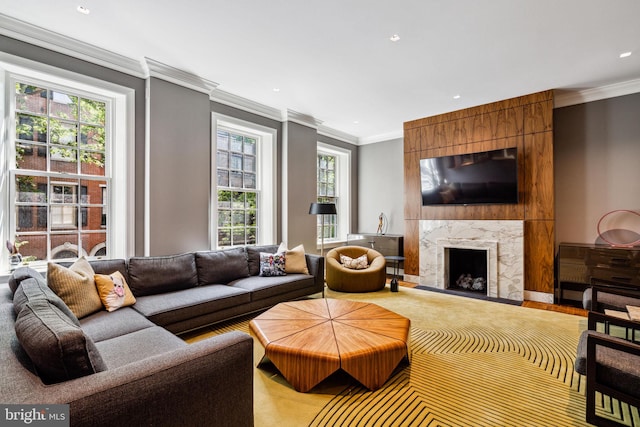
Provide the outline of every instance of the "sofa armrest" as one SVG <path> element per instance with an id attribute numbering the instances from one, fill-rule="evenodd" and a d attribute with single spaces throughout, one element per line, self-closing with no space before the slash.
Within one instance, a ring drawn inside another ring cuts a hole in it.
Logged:
<path id="1" fill-rule="evenodd" d="M 315 280 L 315 285 L 323 289 L 325 279 L 324 275 L 325 267 L 324 269 L 325 258 L 318 255 L 306 253 L 305 255 L 308 271 L 309 269 L 309 274 L 314 276 Z"/>
<path id="2" fill-rule="evenodd" d="M 136 426 L 148 425 L 161 426 L 199 426 L 214 423 L 221 426 L 253 426 L 253 339 L 242 332 L 231 332 L 187 345 L 182 348 L 127 365 L 56 385 L 60 388 L 54 394 L 60 399 L 59 403 L 69 403 L 71 424 L 75 426 L 92 426 L 103 425 Z"/>
<path id="3" fill-rule="evenodd" d="M 616 326 L 630 330 L 640 331 L 640 322 L 620 318 L 593 311 L 588 311 L 588 330 L 596 330 L 597 324 L 601 323 L 604 324 L 604 329 L 605 333 L 609 334 L 609 330 L 610 326 Z"/>
<path id="4" fill-rule="evenodd" d="M 616 286 L 612 281 L 608 286 L 601 286 L 595 285 L 585 291 L 583 295 L 583 306 L 589 310 L 603 313 L 605 308 L 620 310 L 626 310 L 626 305 L 640 306 L 640 291 L 622 287 L 623 285 Z"/>

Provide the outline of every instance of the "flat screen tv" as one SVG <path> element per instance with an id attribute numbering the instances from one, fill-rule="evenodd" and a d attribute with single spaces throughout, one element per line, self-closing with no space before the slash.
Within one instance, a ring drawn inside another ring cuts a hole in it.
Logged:
<path id="1" fill-rule="evenodd" d="M 503 204 L 518 204 L 518 188 L 517 147 L 503 149 L 423 159 L 420 160 L 422 206 L 441 205 Z"/>

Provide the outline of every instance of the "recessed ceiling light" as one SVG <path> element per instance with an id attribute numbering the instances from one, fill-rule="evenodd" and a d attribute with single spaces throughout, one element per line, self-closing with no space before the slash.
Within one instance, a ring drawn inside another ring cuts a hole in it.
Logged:
<path id="1" fill-rule="evenodd" d="M 626 52 L 624 52 L 619 55 L 620 58 L 625 58 L 631 56 L 632 52 L 630 51 Z"/>
<path id="2" fill-rule="evenodd" d="M 81 5 L 80 5 L 78 6 L 77 7 L 77 11 L 80 13 L 87 15 L 90 13 L 90 10 L 87 8 Z"/>
<path id="3" fill-rule="evenodd" d="M 359 124 L 359 122 L 360 121 L 356 120 L 352 122 L 355 124 Z"/>
<path id="4" fill-rule="evenodd" d="M 280 88 L 274 87 L 273 90 L 273 92 L 280 92 Z"/>
<path id="5" fill-rule="evenodd" d="M 393 34 L 390 38 L 390 39 L 392 42 L 396 42 L 400 40 L 400 36 L 397 34 Z"/>
<path id="6" fill-rule="evenodd" d="M 460 99 L 461 97 L 461 95 L 457 94 L 453 96 L 453 99 Z"/>

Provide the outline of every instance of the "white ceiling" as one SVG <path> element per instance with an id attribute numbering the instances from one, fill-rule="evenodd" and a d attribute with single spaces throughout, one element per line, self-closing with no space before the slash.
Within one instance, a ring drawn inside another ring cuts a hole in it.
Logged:
<path id="1" fill-rule="evenodd" d="M 138 61 L 146 57 L 217 83 L 220 90 L 284 111 L 290 110 L 316 118 L 325 126 L 358 137 L 361 143 L 400 137 L 406 121 L 549 89 L 581 90 L 640 79 L 640 0 L 375 0 L 108 0 L 0 0 L 0 13 Z M 90 9 L 89 16 L 76 11 L 78 4 Z M 619 53 L 633 51 L 631 57 L 620 59 Z M 396 43 L 389 40 L 394 33 L 401 37 Z"/>

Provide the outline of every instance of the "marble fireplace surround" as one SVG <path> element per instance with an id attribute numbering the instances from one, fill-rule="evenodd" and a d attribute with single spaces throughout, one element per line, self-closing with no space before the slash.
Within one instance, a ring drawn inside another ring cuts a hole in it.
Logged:
<path id="1" fill-rule="evenodd" d="M 487 250 L 487 296 L 491 297 L 523 301 L 524 295 L 524 222 L 517 220 L 421 220 L 420 225 L 420 284 L 424 286 L 445 289 L 448 281 L 447 249 L 453 248 Z"/>

